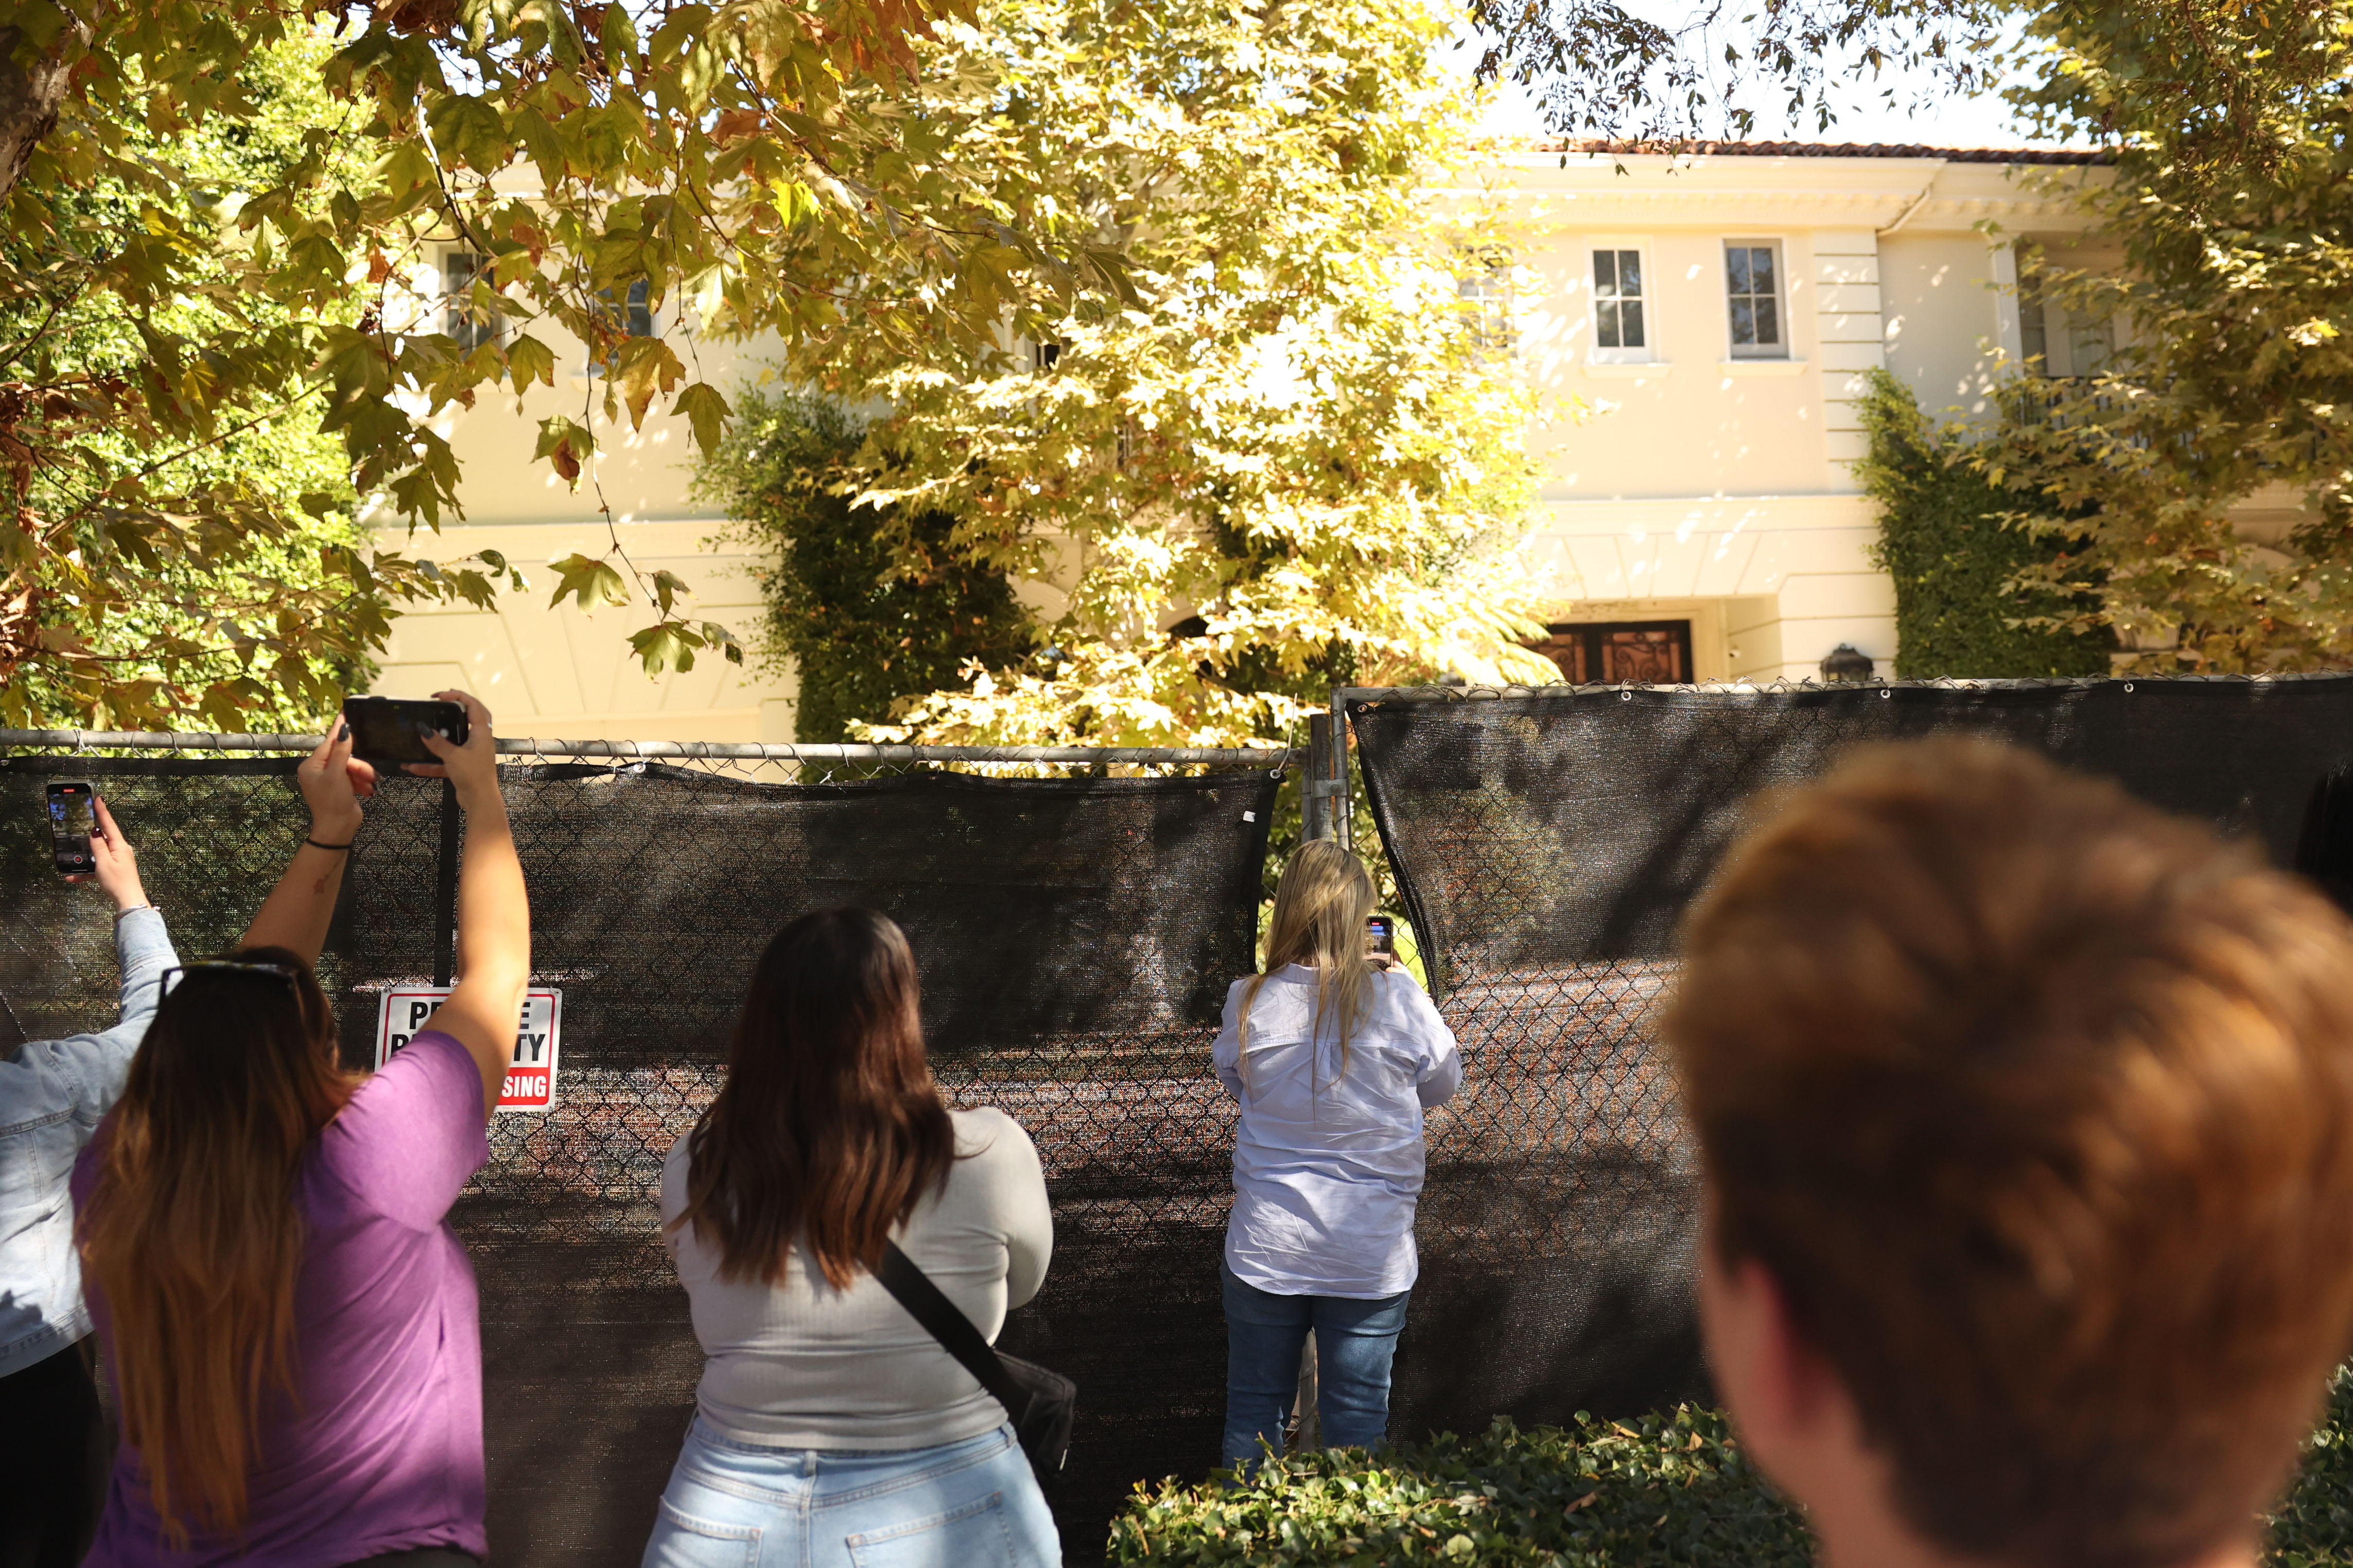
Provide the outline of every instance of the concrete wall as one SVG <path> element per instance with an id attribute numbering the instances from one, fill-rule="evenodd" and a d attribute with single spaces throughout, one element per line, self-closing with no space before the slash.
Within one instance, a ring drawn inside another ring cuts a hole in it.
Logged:
<path id="1" fill-rule="evenodd" d="M 538 738 L 790 741 L 796 687 L 789 672 L 750 657 L 742 668 L 704 653 L 691 670 L 649 677 L 628 646 L 628 636 L 654 619 L 646 602 L 585 612 L 570 600 L 552 607 L 553 562 L 576 552 L 601 558 L 616 547 L 641 576 L 667 568 L 691 584 L 690 613 L 727 626 L 751 645 L 765 615 L 748 544 L 729 536 L 729 519 L 690 497 L 691 436 L 685 420 L 650 412 L 642 429 L 603 415 L 603 382 L 590 374 L 585 346 L 549 322 L 531 329 L 556 353 L 555 385 L 480 399 L 472 410 L 451 408 L 434 423 L 461 460 L 464 519 L 435 533 L 386 530 L 381 542 L 406 552 L 446 561 L 486 548 L 501 551 L 531 581 L 529 592 L 503 594 L 492 613 L 462 606 L 410 613 L 397 620 L 375 691 L 409 698 L 457 684 L 490 705 L 501 734 Z M 654 322 L 695 371 L 731 395 L 762 374 L 758 347 L 700 342 L 690 358 L 675 310 L 658 312 Z M 575 488 L 533 458 L 540 420 L 555 413 L 590 426 L 600 447 Z M 438 310 L 437 273 L 419 272 L 415 308 Z"/>
<path id="2" fill-rule="evenodd" d="M 1550 411 L 1527 436 L 1545 469 L 1539 561 L 1556 622 L 1688 619 L 1700 679 L 1804 679 L 1842 641 L 1889 668 L 1895 655 L 1893 586 L 1867 558 L 1875 521 L 1849 468 L 1863 447 L 1852 405 L 1859 376 L 1880 365 L 1909 382 L 1931 414 L 1983 414 L 1996 352 L 2019 353 L 2015 260 L 2005 235 L 2031 233 L 2065 256 L 2081 226 L 2063 195 L 2000 165 L 1919 158 L 1712 155 L 1682 160 L 1527 151 L 1500 151 L 1474 182 L 1432 192 L 1438 201 L 1476 201 L 1500 184 L 1525 287 L 1517 301 L 1520 367 Z M 787 672 L 702 662 L 693 672 L 648 680 L 627 653 L 626 636 L 650 618 L 644 608 L 548 609 L 549 561 L 577 551 L 602 555 L 617 537 L 642 571 L 669 567 L 696 587 L 695 610 L 750 636 L 762 616 L 750 556 L 687 496 L 688 437 L 681 422 L 655 416 L 641 433 L 595 422 L 606 450 L 577 493 L 530 460 L 538 418 L 558 410 L 578 418 L 599 399 L 578 344 L 560 344 L 559 386 L 453 414 L 444 424 L 464 464 L 468 521 L 414 547 L 446 558 L 487 545 L 504 551 L 535 579 L 532 594 L 506 596 L 498 611 L 417 614 L 398 622 L 379 690 L 410 696 L 460 679 L 490 701 L 503 733 L 617 738 L 789 739 L 794 689 Z M 1729 339 L 1724 246 L 1735 239 L 1779 247 L 1788 353 L 1773 359 L 1736 358 Z M 1597 343 L 1592 253 L 1599 247 L 1639 248 L 1646 258 L 1647 353 L 1602 353 Z M 758 349 L 702 348 L 701 373 L 729 392 L 759 371 Z"/>
<path id="3" fill-rule="evenodd" d="M 1888 668 L 1895 655 L 1893 586 L 1867 557 L 1876 523 L 1850 468 L 1864 447 L 1852 404 L 1863 374 L 1883 366 L 1912 384 L 1931 413 L 1984 413 L 1997 352 L 2019 352 L 2010 240 L 1980 231 L 1983 222 L 2066 237 L 2080 226 L 2066 201 L 2002 166 L 1926 158 L 1715 155 L 1688 158 L 1507 153 L 1484 174 L 1511 189 L 1510 220 L 1529 287 L 1520 302 L 1523 370 L 1551 407 L 1581 397 L 1590 412 L 1538 423 L 1529 443 L 1545 466 L 1543 559 L 1556 622 L 1691 619 L 1696 672 L 1702 679 L 1805 679 L 1842 641 Z M 1738 241 L 1778 246 L 1787 345 L 1780 359 L 1734 358 L 1729 340 L 1725 246 Z M 1598 248 L 1638 248 L 1646 258 L 1651 342 L 1647 355 L 1603 350 L 1596 331 L 1592 254 Z M 1468 184 L 1448 194 L 1460 202 L 1479 200 L 1482 186 Z"/>

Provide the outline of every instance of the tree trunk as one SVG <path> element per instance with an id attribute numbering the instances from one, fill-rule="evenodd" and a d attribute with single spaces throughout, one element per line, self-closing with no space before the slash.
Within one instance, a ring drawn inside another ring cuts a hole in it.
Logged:
<path id="1" fill-rule="evenodd" d="M 49 47 L 26 62 L 16 58 L 23 35 L 17 26 L 0 27 L 0 197 L 5 197 L 23 173 L 35 149 L 55 124 L 79 45 L 88 40 L 87 25 L 76 18 L 70 19 Z"/>

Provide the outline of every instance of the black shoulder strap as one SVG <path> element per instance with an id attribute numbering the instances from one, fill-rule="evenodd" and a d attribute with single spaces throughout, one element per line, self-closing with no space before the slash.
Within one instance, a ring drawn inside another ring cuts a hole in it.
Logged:
<path id="1" fill-rule="evenodd" d="M 998 1355 L 970 1321 L 894 1243 L 886 1239 L 882 1262 L 876 1277 L 901 1305 L 1018 1420 L 1029 1403 L 1007 1372 Z"/>

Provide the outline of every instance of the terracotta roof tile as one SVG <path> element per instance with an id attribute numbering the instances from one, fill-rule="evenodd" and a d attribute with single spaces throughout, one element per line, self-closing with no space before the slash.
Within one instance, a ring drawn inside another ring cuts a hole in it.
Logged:
<path id="1" fill-rule="evenodd" d="M 1695 141 L 1682 143 L 1592 139 L 1534 139 L 1529 145 L 1533 151 L 1595 154 L 1675 153 L 1681 155 L 1835 158 L 1941 159 L 1947 162 L 2005 164 L 2094 165 L 2113 162 L 2113 154 L 2105 151 L 2043 148 L 1954 148 L 1915 143 Z"/>

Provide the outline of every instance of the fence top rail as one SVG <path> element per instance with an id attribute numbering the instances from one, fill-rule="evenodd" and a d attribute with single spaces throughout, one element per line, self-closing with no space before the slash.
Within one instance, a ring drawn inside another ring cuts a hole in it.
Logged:
<path id="1" fill-rule="evenodd" d="M 2262 686 L 2353 679 L 2353 670 L 2292 673 L 2069 678 L 1885 679 L 1829 683 L 1816 680 L 1719 681 L 1666 684 L 1627 683 L 1463 685 L 1446 684 L 1389 688 L 1338 687 L 1331 693 L 1335 712 L 1352 702 L 1387 701 L 1455 702 L 1525 698 L 1591 699 L 1632 692 L 1743 696 L 1902 690 L 1992 691 L 2119 687 L 2128 691 L 2144 685 L 2158 688 L 2206 684 Z"/>
<path id="2" fill-rule="evenodd" d="M 851 763 L 1032 763 L 1289 767 L 1303 755 L 1296 747 L 1201 748 L 812 744 L 497 738 L 494 743 L 499 755 L 637 760 L 666 759 Z M 269 752 L 310 752 L 322 739 L 317 734 L 235 734 L 0 729 L 0 748 Z"/>

